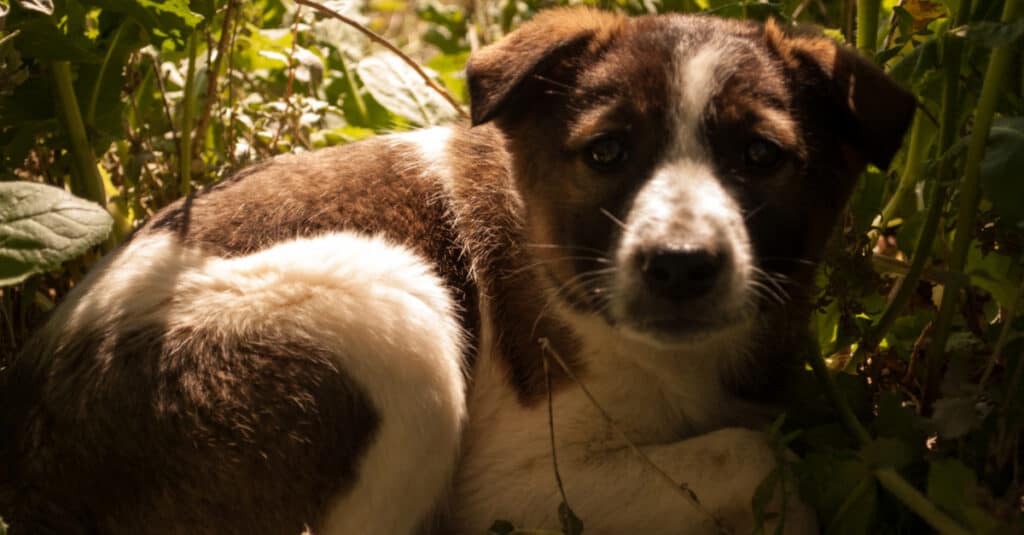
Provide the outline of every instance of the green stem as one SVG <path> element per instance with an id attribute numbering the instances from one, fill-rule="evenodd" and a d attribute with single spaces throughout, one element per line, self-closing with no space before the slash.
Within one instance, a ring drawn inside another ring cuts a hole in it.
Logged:
<path id="1" fill-rule="evenodd" d="M 999 46 L 992 51 L 986 71 L 978 104 L 975 110 L 972 131 L 968 146 L 964 174 L 959 186 L 960 200 L 958 209 L 956 230 L 951 253 L 948 260 L 949 271 L 953 273 L 963 272 L 970 247 L 974 236 L 980 192 L 979 183 L 981 171 L 981 161 L 984 155 L 989 132 L 1012 55 L 1011 48 Z M 931 342 L 932 354 L 929 359 L 929 386 L 936 385 L 941 368 L 945 361 L 945 345 L 951 330 L 953 317 L 959 302 L 959 279 L 954 279 L 944 288 L 942 300 L 936 318 Z M 1020 5 L 1019 0 L 1006 0 L 1001 21 L 1007 25 L 1017 18 Z"/>
<path id="2" fill-rule="evenodd" d="M 873 488 L 872 482 L 872 478 L 864 478 L 850 493 L 844 500 L 824 532 L 827 535 L 840 533 L 847 523 L 846 515 L 867 492 Z"/>
<path id="3" fill-rule="evenodd" d="M 100 67 L 90 95 L 89 103 L 86 114 L 86 122 L 91 125 L 95 125 L 95 114 L 98 101 L 105 75 L 111 63 L 114 54 L 117 49 L 124 34 L 125 27 L 132 23 L 127 19 L 119 25 L 109 46 L 103 62 Z"/>
<path id="4" fill-rule="evenodd" d="M 880 10 L 880 0 L 857 0 L 857 28 L 856 43 L 857 47 L 865 57 L 873 59 L 875 55 L 878 30 L 878 22 Z"/>
<path id="5" fill-rule="evenodd" d="M 880 485 L 902 502 L 908 508 L 913 511 L 937 531 L 945 535 L 966 535 L 970 533 L 940 510 L 898 473 L 895 469 L 888 467 L 874 468 L 874 474 Z M 867 429 L 863 427 L 839 390 L 831 373 L 816 347 L 810 347 L 807 352 L 807 362 L 815 374 L 827 397 L 836 411 L 843 426 L 856 440 L 860 446 L 865 446 L 873 440 Z"/>
<path id="6" fill-rule="evenodd" d="M 881 213 L 879 228 L 885 230 L 889 222 L 898 214 L 900 209 L 904 204 L 907 197 L 914 188 L 920 176 L 926 148 L 931 142 L 930 136 L 925 134 L 925 114 L 919 111 L 915 116 L 911 129 L 905 164 L 896 189 Z"/>
<path id="7" fill-rule="evenodd" d="M 990 360 L 984 371 L 979 383 L 979 390 L 984 391 L 993 371 L 1001 358 L 1002 352 L 1009 340 L 1009 336 L 1013 330 L 1013 324 L 1016 317 L 1017 309 L 1019 303 L 1024 296 L 1024 281 L 1023 279 L 1018 289 L 1009 303 L 1004 303 L 1004 308 L 1002 314 L 1002 325 Z M 1012 396 L 1006 396 L 1007 400 L 1013 399 Z"/>
<path id="8" fill-rule="evenodd" d="M 366 127 L 370 126 L 369 115 L 366 104 L 358 89 L 352 74 L 349 68 L 343 52 L 339 51 L 338 54 L 341 68 L 346 84 L 346 89 L 354 102 L 360 118 L 360 126 Z"/>
<path id="9" fill-rule="evenodd" d="M 875 477 L 883 487 L 910 509 L 917 514 L 939 533 L 946 535 L 970 535 L 970 531 L 966 530 L 950 517 L 944 513 L 909 483 L 894 469 L 890 467 L 883 467 L 874 469 Z"/>
<path id="10" fill-rule="evenodd" d="M 102 179 L 97 168 L 97 160 L 88 139 L 72 81 L 70 63 L 66 61 L 56 61 L 51 64 L 51 70 L 57 94 L 58 112 L 67 130 L 71 145 L 71 153 L 75 171 L 72 175 L 71 190 L 75 195 L 89 199 L 105 207 L 107 202 Z"/>
<path id="11" fill-rule="evenodd" d="M 830 371 L 819 351 L 815 348 L 808 350 L 807 362 L 816 376 L 826 395 L 837 412 L 841 422 L 846 429 L 857 441 L 860 446 L 868 444 L 871 440 L 871 436 L 861 424 L 840 392 Z"/>
<path id="12" fill-rule="evenodd" d="M 844 368 L 848 372 L 855 372 L 857 366 L 869 353 L 873 351 L 884 338 L 909 302 L 915 291 L 929 257 L 930 250 L 937 234 L 945 201 L 945 187 L 938 182 L 934 187 L 925 221 L 918 238 L 911 262 L 906 274 L 898 283 L 895 293 L 880 318 L 862 338 L 853 356 Z"/>
<path id="13" fill-rule="evenodd" d="M 179 192 L 182 197 L 191 194 L 191 183 L 192 145 L 191 141 L 195 98 L 195 77 L 198 35 L 199 31 L 195 31 L 188 37 L 188 64 L 182 106 L 182 118 L 180 124 L 181 131 L 179 160 L 180 166 L 180 175 Z"/>

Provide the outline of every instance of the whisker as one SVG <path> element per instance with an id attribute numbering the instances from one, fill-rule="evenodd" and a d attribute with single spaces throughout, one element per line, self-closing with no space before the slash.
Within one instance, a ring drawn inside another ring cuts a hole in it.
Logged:
<path id="1" fill-rule="evenodd" d="M 560 257 L 545 259 L 540 259 L 536 261 L 504 273 L 504 277 L 513 277 L 541 266 L 560 262 L 581 260 L 590 261 L 598 264 L 610 266 L 614 264 L 611 260 L 602 257 L 580 256 L 560 256 Z"/>
<path id="2" fill-rule="evenodd" d="M 608 217 L 612 221 L 618 225 L 621 229 L 626 230 L 626 226 L 624 222 L 623 222 L 605 208 L 601 207 L 600 209 L 601 213 Z"/>
<path id="3" fill-rule="evenodd" d="M 583 252 L 588 252 L 596 254 L 603 257 L 607 252 L 594 248 L 575 245 L 542 243 L 528 243 L 524 245 L 527 247 L 543 249 L 556 249 L 577 250 Z"/>
<path id="4" fill-rule="evenodd" d="M 761 210 L 767 207 L 767 203 L 760 204 L 761 205 L 745 214 L 743 217 L 745 222 L 750 222 L 748 221 Z"/>

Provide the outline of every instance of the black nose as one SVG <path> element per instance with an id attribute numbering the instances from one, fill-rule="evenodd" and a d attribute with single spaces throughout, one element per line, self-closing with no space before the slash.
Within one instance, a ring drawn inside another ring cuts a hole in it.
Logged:
<path id="1" fill-rule="evenodd" d="M 682 248 L 680 249 L 657 249 L 640 254 L 640 267 L 643 279 L 652 293 L 673 301 L 691 300 L 705 295 L 712 289 L 719 277 L 725 264 L 725 256 L 721 253 L 699 248 Z"/>

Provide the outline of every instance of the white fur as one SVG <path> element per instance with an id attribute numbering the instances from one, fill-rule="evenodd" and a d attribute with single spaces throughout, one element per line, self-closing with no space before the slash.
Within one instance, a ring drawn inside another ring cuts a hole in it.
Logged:
<path id="1" fill-rule="evenodd" d="M 416 254 L 380 239 L 340 233 L 282 243 L 251 255 L 223 260 L 182 246 L 171 233 L 143 236 L 110 257 L 87 288 L 81 288 L 58 313 L 65 316 L 49 323 L 68 335 L 90 324 L 115 325 L 123 329 L 156 321 L 172 326 L 200 325 L 220 328 L 224 337 L 251 338 L 270 331 L 284 333 L 289 339 L 314 344 L 332 353 L 341 368 L 366 392 L 381 423 L 370 447 L 362 458 L 357 485 L 334 503 L 321 534 L 382 534 L 409 533 L 437 507 L 454 471 L 465 414 L 465 386 L 461 366 L 463 339 L 454 317 L 454 306 L 443 284 Z"/>

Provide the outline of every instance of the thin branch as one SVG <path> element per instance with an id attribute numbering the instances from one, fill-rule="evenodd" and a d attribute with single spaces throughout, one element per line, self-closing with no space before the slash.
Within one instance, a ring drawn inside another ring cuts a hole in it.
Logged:
<path id="1" fill-rule="evenodd" d="M 224 145 L 227 150 L 229 164 L 233 169 L 236 165 L 235 152 L 236 148 L 235 139 L 236 111 L 234 107 L 234 64 L 235 44 L 239 28 L 239 24 L 243 17 L 240 12 L 235 18 L 231 33 L 227 72 L 228 109 L 230 114 L 228 127 L 225 132 L 225 138 Z"/>
<path id="2" fill-rule="evenodd" d="M 548 361 L 545 355 L 543 362 L 547 395 L 548 423 L 553 469 L 556 482 L 567 516 L 572 510 L 566 494 L 558 465 L 556 449 L 555 433 L 554 429 L 553 404 L 550 369 Z M 569 525 L 568 519 L 562 518 L 562 525 Z M 560 517 L 563 511 L 559 511 Z"/>
<path id="3" fill-rule="evenodd" d="M 292 42 L 288 60 L 288 75 L 286 87 L 285 100 L 286 107 L 284 111 L 282 120 L 270 144 L 270 148 L 272 151 L 276 150 L 277 143 L 288 119 L 293 107 L 293 89 L 295 69 L 295 59 L 298 37 L 298 31 L 301 20 L 301 5 L 296 10 L 292 33 Z M 297 127 L 293 127 L 293 141 L 296 142 L 298 137 Z"/>
<path id="4" fill-rule="evenodd" d="M 219 73 L 227 47 L 233 40 L 231 23 L 236 12 L 237 0 L 229 0 L 225 12 L 220 34 L 216 48 L 216 54 L 212 65 L 208 68 L 205 93 L 204 109 L 196 123 L 195 129 L 196 135 L 194 143 L 193 152 L 198 153 L 199 149 L 198 145 L 205 142 L 206 136 L 206 131 L 214 105 L 218 99 L 217 85 Z"/>
<path id="5" fill-rule="evenodd" d="M 552 356 L 566 374 L 581 390 L 591 403 L 599 412 L 614 432 L 624 441 L 634 454 L 664 482 L 680 495 L 700 513 L 706 516 L 714 525 L 719 533 L 727 534 L 731 532 L 720 520 L 702 506 L 695 493 L 684 483 L 678 483 L 655 463 L 616 425 L 614 420 L 611 416 L 600 404 L 585 385 L 575 374 L 560 355 L 553 347 L 547 338 L 540 338 L 538 342 L 546 353 Z"/>
<path id="6" fill-rule="evenodd" d="M 400 50 L 385 39 L 356 21 L 318 3 L 310 0 L 294 0 L 298 4 L 308 6 L 320 12 L 335 18 L 356 29 L 374 42 L 379 44 L 398 56 L 401 60 L 411 67 L 424 81 L 427 85 L 441 96 L 464 118 L 468 119 L 469 115 L 447 91 L 433 80 L 417 63 Z"/>

